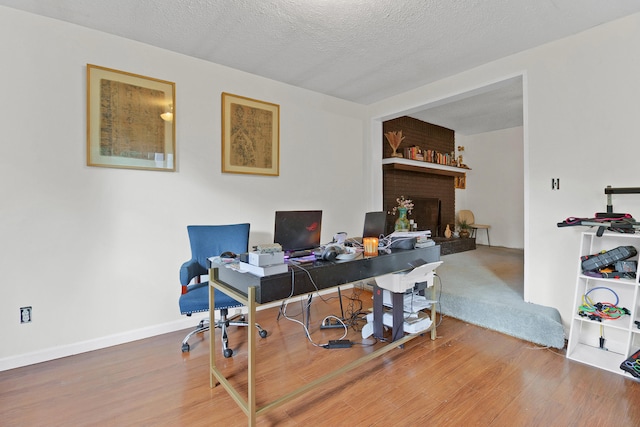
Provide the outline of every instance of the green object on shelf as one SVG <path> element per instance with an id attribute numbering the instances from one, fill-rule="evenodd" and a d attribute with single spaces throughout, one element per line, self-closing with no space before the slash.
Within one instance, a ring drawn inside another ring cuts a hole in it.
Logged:
<path id="1" fill-rule="evenodd" d="M 409 231 L 410 225 L 410 223 L 407 217 L 407 208 L 397 208 L 397 209 L 399 216 L 396 220 L 395 223 L 395 228 L 394 226 L 395 231 Z"/>

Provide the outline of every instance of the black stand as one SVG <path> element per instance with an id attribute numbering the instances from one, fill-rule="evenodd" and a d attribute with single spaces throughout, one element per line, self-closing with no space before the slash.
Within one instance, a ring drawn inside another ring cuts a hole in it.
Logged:
<path id="1" fill-rule="evenodd" d="M 404 333 L 404 292 L 390 292 L 392 305 L 391 311 L 392 313 L 392 332 L 390 341 L 395 341 L 403 337 Z M 376 285 L 374 286 L 373 305 L 373 312 L 374 316 L 373 329 L 373 336 L 378 339 L 383 339 L 384 327 L 383 317 L 384 313 L 383 300 L 383 289 Z"/>
<path id="2" fill-rule="evenodd" d="M 611 194 L 640 194 L 640 187 L 616 188 L 612 188 L 611 186 L 607 186 L 604 191 L 607 196 L 607 213 L 613 213 L 612 199 Z"/>

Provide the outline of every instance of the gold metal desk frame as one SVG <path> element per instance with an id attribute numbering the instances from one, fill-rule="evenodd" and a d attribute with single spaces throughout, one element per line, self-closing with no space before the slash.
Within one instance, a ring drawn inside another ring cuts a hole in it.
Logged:
<path id="1" fill-rule="evenodd" d="M 211 329 L 209 342 L 210 348 L 210 388 L 215 387 L 218 383 L 222 385 L 242 410 L 248 418 L 248 425 L 252 427 L 256 424 L 257 417 L 288 402 L 322 384 L 394 349 L 419 336 L 423 335 L 426 331 L 415 334 L 406 334 L 401 338 L 389 343 L 378 349 L 355 360 L 300 387 L 261 407 L 257 407 L 256 396 L 256 352 L 257 333 L 253 326 L 256 320 L 256 302 L 255 287 L 249 287 L 247 297 L 224 283 L 218 281 L 218 272 L 217 268 L 210 269 L 209 307 L 215 307 L 213 287 L 246 305 L 248 310 L 247 319 L 250 326 L 245 328 L 248 332 L 248 395 L 246 399 L 239 393 L 216 366 L 216 339 L 214 339 L 214 329 Z M 435 304 L 431 305 L 431 339 L 436 340 Z M 210 325 L 215 325 L 215 310 L 210 310 Z M 432 297 L 435 301 L 435 286 L 431 286 Z M 332 287 L 344 286 L 346 284 L 338 284 Z"/>

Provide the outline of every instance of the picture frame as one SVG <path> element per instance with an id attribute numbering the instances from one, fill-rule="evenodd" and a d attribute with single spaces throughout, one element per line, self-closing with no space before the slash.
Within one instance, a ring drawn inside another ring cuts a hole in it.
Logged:
<path id="1" fill-rule="evenodd" d="M 462 174 L 464 175 L 455 176 L 454 179 L 454 188 L 457 189 L 466 189 L 466 174 Z"/>
<path id="2" fill-rule="evenodd" d="M 279 105 L 223 92 L 222 97 L 222 173 L 231 173 L 279 176 Z"/>
<path id="3" fill-rule="evenodd" d="M 175 171 L 176 157 L 175 126 L 175 83 L 87 63 L 87 166 L 164 171 Z"/>

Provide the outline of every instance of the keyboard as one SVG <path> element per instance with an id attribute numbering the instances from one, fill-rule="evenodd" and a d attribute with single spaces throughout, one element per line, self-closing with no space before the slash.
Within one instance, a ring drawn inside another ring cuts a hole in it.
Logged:
<path id="1" fill-rule="evenodd" d="M 309 250 L 302 250 L 298 251 L 293 251 L 288 254 L 289 259 L 294 258 L 298 258 L 307 257 L 311 255 L 313 255 L 313 251 Z"/>
<path id="2" fill-rule="evenodd" d="M 291 257 L 287 259 L 286 258 L 286 262 L 298 264 L 306 264 L 313 263 L 317 260 L 316 256 L 313 254 L 308 256 L 300 257 Z"/>

